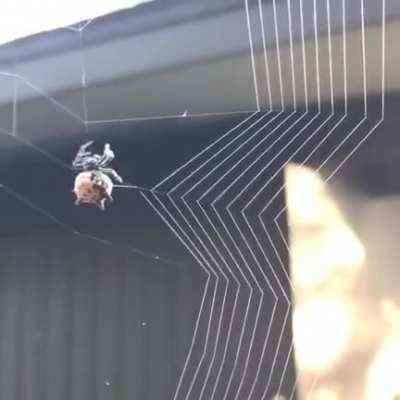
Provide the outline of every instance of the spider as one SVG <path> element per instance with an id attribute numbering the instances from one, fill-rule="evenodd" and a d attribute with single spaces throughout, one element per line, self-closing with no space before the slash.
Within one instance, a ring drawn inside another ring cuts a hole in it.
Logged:
<path id="1" fill-rule="evenodd" d="M 75 179 L 73 192 L 76 196 L 75 206 L 83 203 L 96 204 L 101 210 L 105 210 L 106 201 L 113 202 L 112 192 L 114 184 L 113 180 L 119 183 L 123 182 L 122 178 L 118 175 L 116 171 L 108 166 L 115 157 L 114 153 L 107 142 L 104 147 L 103 155 L 93 154 L 88 149 L 94 142 L 90 141 L 80 147 L 72 164 L 74 170 L 79 172 Z"/>

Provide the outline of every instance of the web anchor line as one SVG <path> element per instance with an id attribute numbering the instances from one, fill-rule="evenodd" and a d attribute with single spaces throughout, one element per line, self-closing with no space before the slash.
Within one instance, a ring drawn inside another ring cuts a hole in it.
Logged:
<path id="1" fill-rule="evenodd" d="M 143 192 L 151 193 L 153 194 L 166 195 L 166 193 L 165 192 L 150 188 L 141 186 L 139 185 L 121 184 L 119 185 L 113 185 L 114 188 L 127 189 L 138 190 L 136 191 Z"/>

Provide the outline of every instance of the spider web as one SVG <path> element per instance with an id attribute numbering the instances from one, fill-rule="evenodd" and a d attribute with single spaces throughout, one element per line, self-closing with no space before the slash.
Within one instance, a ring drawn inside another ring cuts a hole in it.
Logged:
<path id="1" fill-rule="evenodd" d="M 115 187 L 140 192 L 148 204 L 176 236 L 204 272 L 205 284 L 191 344 L 172 399 L 269 399 L 280 393 L 290 400 L 294 398 L 298 382 L 290 368 L 290 361 L 294 351 L 290 318 L 293 286 L 287 268 L 287 254 L 291 252 L 286 239 L 286 207 L 282 208 L 285 185 L 279 180 L 283 169 L 292 159 L 302 164 L 318 162 L 317 170 L 327 171 L 325 181 L 330 181 L 383 121 L 385 116 L 385 50 L 386 2 L 382 1 L 380 26 L 382 40 L 372 54 L 365 31 L 366 17 L 370 4 L 365 0 L 357 0 L 357 8 L 347 0 L 337 3 L 327 0 L 322 2 L 301 0 L 299 5 L 292 1 L 252 2 L 244 0 L 242 16 L 249 50 L 250 81 L 249 94 L 255 106 L 252 111 L 233 109 L 195 113 L 196 107 L 188 107 L 168 115 L 125 115 L 121 118 L 113 118 L 104 110 L 104 117 L 91 119 L 91 102 L 96 101 L 89 91 L 91 71 L 86 41 L 97 20 L 91 20 L 65 29 L 77 51 L 64 70 L 72 72 L 77 85 L 81 88 L 79 102 L 75 96 L 65 102 L 41 88 L 46 77 L 31 76 L 20 68 L 0 72 L 1 85 L 13 100 L 4 113 L 10 117 L 1 120 L 1 133 L 45 156 L 61 168 L 71 170 L 70 165 L 53 153 L 43 149 L 33 136 L 24 138 L 19 99 L 35 95 L 44 98 L 47 104 L 66 116 L 76 131 L 90 133 L 91 126 L 123 123 L 127 121 L 206 117 L 233 114 L 244 114 L 241 121 L 179 167 L 151 188 L 128 184 Z M 115 244 L 106 239 L 77 230 L 4 183 L 1 189 L 71 233 L 110 245 Z M 380 60 L 381 88 L 381 113 L 377 116 L 370 113 L 368 93 L 369 75 L 367 59 Z M 361 114 L 355 124 L 349 102 L 348 86 L 350 77 L 357 76 L 363 101 Z M 357 10 L 360 37 L 355 39 L 348 25 L 349 13 Z M 162 262 L 175 262 L 137 248 L 130 248 L 134 252 Z M 351 51 L 358 46 L 361 57 L 358 63 Z M 341 41 L 333 38 L 334 28 L 343 36 Z M 340 60 L 340 68 L 334 68 L 335 60 Z M 311 396 L 316 383 L 309 390 L 307 398 Z M 317 156 L 321 153 L 327 155 L 321 161 Z M 322 93 L 328 93 L 327 99 L 322 98 Z"/>

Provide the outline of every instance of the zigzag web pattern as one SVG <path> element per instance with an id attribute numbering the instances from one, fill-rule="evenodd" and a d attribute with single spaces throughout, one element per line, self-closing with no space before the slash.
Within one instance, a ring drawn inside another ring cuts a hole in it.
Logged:
<path id="1" fill-rule="evenodd" d="M 297 106 L 292 35 L 290 31 L 290 52 L 294 111 L 290 112 L 285 107 L 279 46 L 279 23 L 292 27 L 292 2 L 287 0 L 288 20 L 278 21 L 275 1 L 273 1 L 275 36 L 282 109 L 277 113 L 272 111 L 253 114 L 155 186 L 154 190 L 168 190 L 166 195 L 143 193 L 147 201 L 174 231 L 207 273 L 207 280 L 191 346 L 173 399 L 209 398 L 236 399 L 270 398 L 283 390 L 288 371 L 289 361 L 293 351 L 293 338 L 287 347 L 282 345 L 290 336 L 291 291 L 293 286 L 286 268 L 285 253 L 290 250 L 279 221 L 285 214 L 286 208 L 281 208 L 284 185 L 276 189 L 277 178 L 286 164 L 300 155 L 302 165 L 307 162 L 331 139 L 337 142 L 316 170 L 322 169 L 343 147 L 346 154 L 325 180 L 330 180 L 384 120 L 385 54 L 385 2 L 382 3 L 382 46 L 380 55 L 382 74 L 382 111 L 378 122 L 368 116 L 366 49 L 364 0 L 359 1 L 361 33 L 362 64 L 360 73 L 363 90 L 363 114 L 357 123 L 352 121 L 348 105 L 347 85 L 348 65 L 346 1 L 342 0 L 342 41 L 344 113 L 337 111 L 334 98 L 334 85 L 337 77 L 332 76 L 331 1 L 325 0 L 325 17 L 319 2 L 313 0 L 313 18 L 315 58 L 315 76 L 317 95 L 317 111 L 310 108 L 308 99 L 309 77 L 305 46 L 303 5 L 300 1 L 300 14 L 305 102 L 305 110 L 298 111 Z M 330 107 L 328 111 L 321 104 L 320 47 L 318 28 L 322 22 L 326 24 L 328 33 Z M 298 380 L 291 380 L 286 386 L 293 388 L 286 394 L 291 399 L 295 396 Z M 270 81 L 267 51 L 263 35 L 266 75 L 269 89 Z M 266 354 L 273 354 L 272 366 L 265 368 Z M 247 1 L 245 3 L 250 32 L 251 22 Z M 271 232 L 269 221 L 274 222 L 277 231 Z M 272 338 L 271 331 L 279 332 L 278 338 Z M 259 4 L 260 18 L 263 18 L 261 1 Z M 254 82 L 258 81 L 254 67 Z M 233 336 L 232 329 L 240 334 Z M 356 136 L 357 142 L 349 142 Z"/>
<path id="2" fill-rule="evenodd" d="M 339 171 L 343 166 L 357 151 L 360 147 L 368 138 L 382 123 L 385 117 L 385 51 L 386 17 L 386 2 L 382 1 L 382 25 L 381 58 L 377 57 L 377 61 L 381 60 L 381 114 L 379 119 L 375 124 L 372 118 L 372 127 L 365 133 L 360 129 L 360 137 L 357 142 L 346 154 L 342 160 L 330 173 L 323 181 L 325 183 L 329 182 Z M 315 170 L 320 171 L 332 157 L 357 131 L 362 124 L 368 121 L 367 87 L 366 72 L 366 65 L 364 19 L 364 1 L 362 0 L 361 3 L 362 27 L 363 69 L 364 105 L 364 115 L 360 122 L 337 144 Z M 283 207 L 274 217 L 274 224 L 277 230 L 280 239 L 283 243 L 289 253 L 291 253 L 291 249 L 287 242 L 283 233 L 282 224 L 279 219 L 285 214 L 287 207 Z M 346 40 L 345 17 L 344 11 L 345 5 L 343 0 L 343 39 L 344 63 L 346 63 Z M 347 94 L 347 80 L 345 77 L 345 114 L 343 119 L 348 117 L 347 108 L 348 99 Z M 307 398 L 311 397 L 312 393 L 320 376 L 320 372 L 315 378 Z M 303 166 L 309 158 L 309 154 L 302 163 Z M 294 389 L 290 397 L 291 400 L 294 395 Z M 293 351 L 293 341 L 290 349 Z M 265 224 L 263 223 L 265 229 Z"/>

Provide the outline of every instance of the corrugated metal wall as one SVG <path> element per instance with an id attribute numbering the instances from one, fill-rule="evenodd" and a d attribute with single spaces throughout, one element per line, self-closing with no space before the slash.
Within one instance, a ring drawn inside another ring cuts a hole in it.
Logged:
<path id="1" fill-rule="evenodd" d="M 63 399 L 67 400 L 110 399 L 156 399 L 171 398 L 192 336 L 195 315 L 202 285 L 194 280 L 190 270 L 149 260 L 80 238 L 49 232 L 41 236 L 1 238 L 0 248 L 0 400 L 26 400 Z"/>

